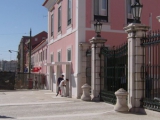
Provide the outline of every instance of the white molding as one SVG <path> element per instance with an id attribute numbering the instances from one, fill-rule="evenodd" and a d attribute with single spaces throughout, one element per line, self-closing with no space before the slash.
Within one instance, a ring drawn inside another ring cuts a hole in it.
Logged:
<path id="1" fill-rule="evenodd" d="M 42 65 L 46 66 L 50 66 L 61 65 L 71 65 L 72 62 L 54 62 L 50 63 L 45 63 Z"/>
<path id="2" fill-rule="evenodd" d="M 103 29 L 102 32 L 106 32 L 119 33 L 127 33 L 123 30 L 112 30 L 108 29 L 108 31 L 106 28 L 106 30 L 102 28 Z M 95 31 L 94 28 L 86 28 L 86 30 L 91 31 Z"/>
<path id="3" fill-rule="evenodd" d="M 55 40 L 51 39 L 49 45 L 53 44 L 53 43 L 58 41 L 71 34 L 77 31 L 77 27 L 76 29 L 72 29 L 71 33 L 67 33 L 63 35 L 62 34 L 60 38 L 57 37 L 57 39 L 53 39 Z"/>

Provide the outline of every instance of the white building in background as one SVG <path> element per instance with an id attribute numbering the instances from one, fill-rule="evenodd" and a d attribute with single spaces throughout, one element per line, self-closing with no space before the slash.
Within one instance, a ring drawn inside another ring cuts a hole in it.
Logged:
<path id="1" fill-rule="evenodd" d="M 18 64 L 16 60 L 12 60 L 10 61 L 3 61 L 1 62 L 2 66 L 2 71 L 8 71 L 15 72 L 17 68 L 17 64 Z"/>

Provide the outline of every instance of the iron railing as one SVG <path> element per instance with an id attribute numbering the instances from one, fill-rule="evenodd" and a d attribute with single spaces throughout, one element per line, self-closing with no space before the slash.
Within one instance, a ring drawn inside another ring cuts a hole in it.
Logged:
<path id="1" fill-rule="evenodd" d="M 144 81 L 144 97 L 142 101 L 143 105 L 143 107 L 149 109 L 153 110 L 160 111 L 160 31 L 156 31 L 154 32 L 146 32 L 141 39 L 141 44 L 143 51 L 144 56 L 143 59 L 142 71 L 142 75 L 141 76 Z"/>
<path id="2" fill-rule="evenodd" d="M 86 59 L 87 57 L 86 66 L 86 83 L 91 86 L 91 49 L 89 48 L 86 52 Z"/>
<path id="3" fill-rule="evenodd" d="M 31 73 L 29 76 L 29 73 L 19 73 L 16 75 L 15 82 L 15 88 L 18 89 L 44 89 L 44 88 L 46 85 L 46 76 L 43 74 L 37 73 L 33 74 L 35 73 Z M 35 83 L 36 80 L 34 79 L 37 79 L 37 85 L 36 82 Z"/>
<path id="4" fill-rule="evenodd" d="M 127 90 L 127 86 L 128 80 L 127 81 L 128 71 L 128 45 L 129 44 L 125 43 L 118 47 L 114 47 L 111 49 L 106 48 L 108 47 L 102 47 L 101 50 L 101 59 L 103 58 L 103 60 L 101 60 L 101 73 L 100 72 L 101 79 L 101 83 L 103 86 L 100 94 L 101 94 L 102 101 L 103 100 L 110 103 L 115 104 L 116 102 L 116 97 L 114 93 L 118 90 L 118 89 L 123 88 L 126 90 Z"/>

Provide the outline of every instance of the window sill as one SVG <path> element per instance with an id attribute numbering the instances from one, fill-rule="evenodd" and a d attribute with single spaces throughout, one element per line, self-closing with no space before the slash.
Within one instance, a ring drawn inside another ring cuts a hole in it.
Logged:
<path id="1" fill-rule="evenodd" d="M 58 33 L 58 35 L 61 35 L 62 31 L 60 30 Z"/>
<path id="2" fill-rule="evenodd" d="M 56 1 L 58 5 L 62 0 L 57 0 L 58 1 Z"/>
<path id="3" fill-rule="evenodd" d="M 111 23 L 109 22 L 100 22 L 104 25 L 111 25 Z M 93 19 L 91 22 L 91 24 L 95 24 L 96 23 Z"/>
<path id="4" fill-rule="evenodd" d="M 67 30 L 71 28 L 72 28 L 72 23 L 67 26 Z"/>

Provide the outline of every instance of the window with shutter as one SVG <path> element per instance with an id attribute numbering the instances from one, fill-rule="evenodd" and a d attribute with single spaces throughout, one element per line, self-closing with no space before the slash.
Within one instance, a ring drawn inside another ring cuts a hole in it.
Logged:
<path id="1" fill-rule="evenodd" d="M 94 0 L 94 19 L 95 21 L 98 20 L 105 22 L 108 22 L 108 0 Z"/>
<path id="2" fill-rule="evenodd" d="M 51 17 L 51 36 L 53 36 L 54 32 L 54 14 L 52 14 Z"/>
<path id="3" fill-rule="evenodd" d="M 62 31 L 61 30 L 61 5 L 58 9 L 58 32 Z"/>
<path id="4" fill-rule="evenodd" d="M 71 61 L 71 49 L 68 49 L 67 52 L 67 61 Z"/>
<path id="5" fill-rule="evenodd" d="M 59 50 L 58 55 L 58 62 L 61 62 L 61 52 Z"/>
<path id="6" fill-rule="evenodd" d="M 51 55 L 51 64 L 54 60 L 53 59 L 53 52 Z"/>
<path id="7" fill-rule="evenodd" d="M 134 0 L 126 0 L 126 3 L 127 7 L 126 5 L 127 9 L 127 24 L 132 23 L 133 22 L 133 18 L 131 8 L 131 6 L 134 2 Z"/>
<path id="8" fill-rule="evenodd" d="M 68 18 L 67 25 L 70 25 L 71 23 L 71 16 L 72 12 L 71 14 L 72 10 L 72 0 L 68 0 Z"/>

